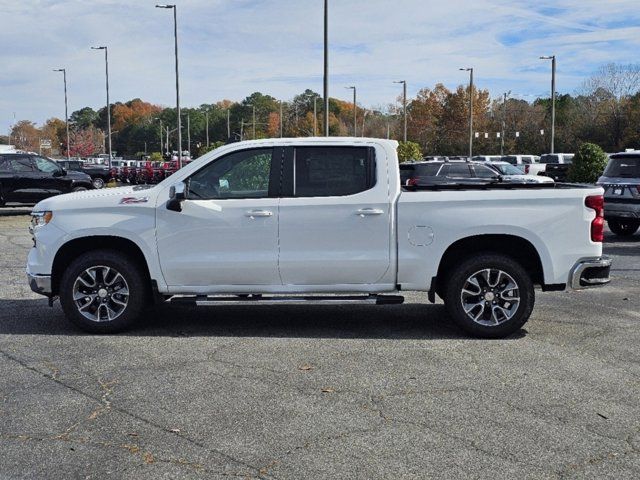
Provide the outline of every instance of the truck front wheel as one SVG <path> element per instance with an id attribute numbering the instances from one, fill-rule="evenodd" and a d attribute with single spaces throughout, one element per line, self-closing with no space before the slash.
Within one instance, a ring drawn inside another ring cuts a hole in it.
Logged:
<path id="1" fill-rule="evenodd" d="M 140 315 L 147 303 L 148 291 L 144 277 L 136 263 L 127 257 L 112 250 L 95 250 L 83 254 L 71 262 L 61 278 L 59 293 L 61 304 L 66 316 L 73 324 L 86 331 L 94 333 L 114 333 L 130 327 Z"/>
<path id="2" fill-rule="evenodd" d="M 529 319 L 534 305 L 535 295 L 532 280 L 522 266 L 510 257 L 491 253 L 484 253 L 465 260 L 453 269 L 449 275 L 444 299 L 448 311 L 453 320 L 464 330 L 474 336 L 486 338 L 502 338 L 519 330 Z"/>

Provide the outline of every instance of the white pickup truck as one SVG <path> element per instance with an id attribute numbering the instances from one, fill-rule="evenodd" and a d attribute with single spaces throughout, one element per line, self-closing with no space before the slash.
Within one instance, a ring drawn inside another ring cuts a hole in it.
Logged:
<path id="1" fill-rule="evenodd" d="M 402 303 L 402 291 L 425 291 L 432 303 L 437 295 L 444 300 L 451 318 L 470 335 L 499 338 L 517 330 L 528 320 L 534 305 L 535 285 L 546 291 L 595 286 L 609 281 L 610 260 L 602 256 L 603 214 L 602 188 L 598 187 L 540 184 L 439 185 L 420 187 L 401 187 L 395 141 L 361 138 L 260 139 L 232 144 L 208 153 L 154 187 L 127 187 L 62 195 L 42 201 L 33 208 L 31 228 L 34 244 L 28 256 L 27 273 L 32 290 L 50 297 L 50 305 L 58 296 L 68 320 L 91 332 L 115 332 L 131 325 L 149 303 L 161 301 L 188 302 L 200 305 L 327 302 Z"/>

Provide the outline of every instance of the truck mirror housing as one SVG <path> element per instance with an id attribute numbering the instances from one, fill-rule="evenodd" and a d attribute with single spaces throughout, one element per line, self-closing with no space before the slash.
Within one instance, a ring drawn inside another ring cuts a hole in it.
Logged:
<path id="1" fill-rule="evenodd" d="M 176 211 L 177 213 L 182 211 L 181 203 L 186 199 L 186 186 L 184 182 L 180 182 L 171 186 L 169 192 L 169 199 L 166 206 L 168 210 Z"/>

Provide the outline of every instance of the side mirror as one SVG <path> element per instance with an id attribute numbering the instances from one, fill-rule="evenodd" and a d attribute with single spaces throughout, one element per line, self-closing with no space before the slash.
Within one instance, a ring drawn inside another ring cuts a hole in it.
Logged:
<path id="1" fill-rule="evenodd" d="M 182 203 L 186 198 L 186 186 L 184 182 L 180 182 L 171 186 L 169 192 L 169 199 L 166 205 L 166 208 L 173 211 L 180 212 L 182 211 Z"/>
<path id="2" fill-rule="evenodd" d="M 64 168 L 60 167 L 59 170 L 53 172 L 53 176 L 55 177 L 59 177 L 66 176 L 67 174 L 66 170 Z"/>

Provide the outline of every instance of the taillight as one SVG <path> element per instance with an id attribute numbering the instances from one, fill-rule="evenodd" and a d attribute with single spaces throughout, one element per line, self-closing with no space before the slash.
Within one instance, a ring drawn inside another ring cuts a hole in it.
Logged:
<path id="1" fill-rule="evenodd" d="M 406 184 L 409 186 L 417 186 L 418 184 L 418 183 L 417 179 L 413 178 L 411 178 L 407 180 Z"/>
<path id="2" fill-rule="evenodd" d="M 591 223 L 591 240 L 594 242 L 603 242 L 604 238 L 604 199 L 602 195 L 595 195 L 586 197 L 585 204 L 588 208 L 595 210 L 596 216 Z"/>
<path id="3" fill-rule="evenodd" d="M 525 174 L 529 174 L 530 169 L 530 165 L 528 164 L 526 164 L 524 168 L 524 172 Z"/>

